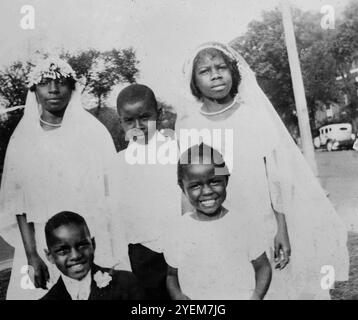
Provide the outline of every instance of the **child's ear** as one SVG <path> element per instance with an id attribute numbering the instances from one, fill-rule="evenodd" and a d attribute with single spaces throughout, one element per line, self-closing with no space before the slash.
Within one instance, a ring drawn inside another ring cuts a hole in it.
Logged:
<path id="1" fill-rule="evenodd" d="M 178 182 L 177 183 L 180 188 L 185 195 L 185 192 L 182 180 L 178 180 Z"/>
<path id="2" fill-rule="evenodd" d="M 122 127 L 123 122 L 123 118 L 119 115 L 118 116 L 119 123 Z"/>
<path id="3" fill-rule="evenodd" d="M 96 244 L 94 236 L 93 238 L 91 238 L 92 245 L 95 251 L 96 247 Z"/>
<path id="4" fill-rule="evenodd" d="M 161 123 L 159 122 L 163 121 L 164 111 L 162 107 L 161 107 L 157 109 L 157 122 Z"/>
<path id="5" fill-rule="evenodd" d="M 44 249 L 45 254 L 47 259 L 51 264 L 55 264 L 54 258 L 53 257 L 48 249 Z"/>
<path id="6" fill-rule="evenodd" d="M 226 175 L 226 187 L 227 187 L 229 180 L 230 175 Z"/>

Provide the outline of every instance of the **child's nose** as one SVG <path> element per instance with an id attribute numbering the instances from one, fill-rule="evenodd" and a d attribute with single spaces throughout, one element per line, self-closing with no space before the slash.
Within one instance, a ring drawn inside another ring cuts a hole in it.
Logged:
<path id="1" fill-rule="evenodd" d="M 52 80 L 51 82 L 50 80 L 49 87 L 49 92 L 52 93 L 58 93 L 59 91 L 58 83 L 56 81 Z"/>
<path id="2" fill-rule="evenodd" d="M 143 125 L 141 121 L 142 120 L 136 119 L 135 124 L 135 128 L 139 129 L 143 128 Z"/>
<path id="3" fill-rule="evenodd" d="M 213 80 L 214 79 L 221 78 L 221 74 L 218 69 L 213 69 L 211 76 Z"/>
<path id="4" fill-rule="evenodd" d="M 80 251 L 75 248 L 74 247 L 71 251 L 71 253 L 70 258 L 74 260 L 80 259 L 81 258 L 81 254 Z"/>
<path id="5" fill-rule="evenodd" d="M 211 194 L 212 192 L 212 190 L 210 186 L 206 184 L 203 186 L 202 193 L 204 195 Z"/>

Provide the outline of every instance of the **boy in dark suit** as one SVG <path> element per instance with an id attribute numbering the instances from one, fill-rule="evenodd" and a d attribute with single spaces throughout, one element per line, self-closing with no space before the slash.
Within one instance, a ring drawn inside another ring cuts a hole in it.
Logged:
<path id="1" fill-rule="evenodd" d="M 47 257 L 51 263 L 55 264 L 61 273 L 57 282 L 41 300 L 138 300 L 144 298 L 144 293 L 136 278 L 131 272 L 125 271 L 118 271 L 111 269 L 100 267 L 94 264 L 95 240 L 91 238 L 89 230 L 83 217 L 73 212 L 63 211 L 53 216 L 47 223 L 45 227 L 46 240 L 48 249 L 46 252 Z"/>

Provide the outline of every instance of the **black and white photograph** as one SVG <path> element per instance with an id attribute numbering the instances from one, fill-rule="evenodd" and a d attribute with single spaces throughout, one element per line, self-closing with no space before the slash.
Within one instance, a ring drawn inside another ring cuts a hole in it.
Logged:
<path id="1" fill-rule="evenodd" d="M 358 300 L 358 0 L 352 0 L 96 0 L 5 0 L 0 4 L 0 300 L 112 300 L 138 302 L 130 314 L 166 316 L 175 311 L 164 306 L 171 301 L 186 300 L 181 314 L 188 316 L 199 315 L 225 315 L 225 301 L 234 300 Z M 164 307 L 146 309 L 141 301 Z M 195 300 L 211 304 L 198 306 Z"/>

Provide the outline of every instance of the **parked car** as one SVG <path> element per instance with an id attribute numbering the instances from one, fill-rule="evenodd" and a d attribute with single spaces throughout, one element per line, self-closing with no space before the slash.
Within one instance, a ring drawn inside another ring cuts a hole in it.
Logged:
<path id="1" fill-rule="evenodd" d="M 325 148 L 329 151 L 332 151 L 346 149 L 351 149 L 356 139 L 356 135 L 352 131 L 352 125 L 349 123 L 338 123 L 336 124 L 331 124 L 323 126 L 319 129 L 319 135 L 313 141 L 316 148 Z"/>

